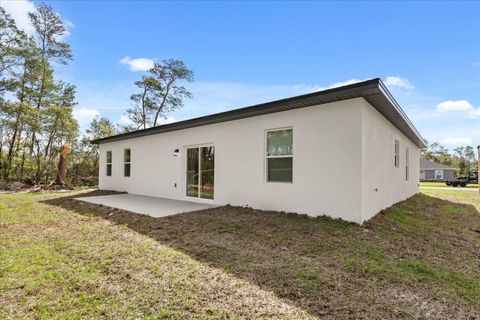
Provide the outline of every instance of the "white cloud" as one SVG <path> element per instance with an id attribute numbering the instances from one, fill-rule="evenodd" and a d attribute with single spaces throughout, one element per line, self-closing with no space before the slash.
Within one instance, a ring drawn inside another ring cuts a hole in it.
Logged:
<path id="1" fill-rule="evenodd" d="M 88 127 L 89 127 L 90 123 L 96 116 L 100 116 L 100 112 L 98 110 L 89 108 L 82 107 L 80 108 L 74 108 L 73 113 L 74 118 L 78 121 L 80 128 L 80 132 L 85 132 Z"/>
<path id="2" fill-rule="evenodd" d="M 480 118 L 480 107 L 476 109 L 474 109 L 469 111 L 469 115 L 474 118 L 478 118 L 476 117 Z"/>
<path id="3" fill-rule="evenodd" d="M 437 104 L 436 109 L 437 112 L 442 114 L 449 113 L 457 113 L 463 115 L 467 117 L 474 118 L 480 117 L 480 107 L 476 108 L 467 100 L 448 100 Z"/>
<path id="4" fill-rule="evenodd" d="M 33 2 L 25 0 L 18 0 L 16 1 L 2 1 L 1 5 L 10 16 L 14 19 L 17 26 L 18 27 L 23 30 L 30 35 L 34 33 L 34 29 L 32 25 L 28 16 L 28 12 L 35 12 L 35 7 Z"/>
<path id="5" fill-rule="evenodd" d="M 75 24 L 69 20 L 65 19 L 62 19 L 63 22 L 65 27 L 65 31 L 63 35 L 57 38 L 59 39 L 57 40 L 64 41 L 66 37 L 67 37 L 71 34 L 70 30 L 74 28 L 75 28 Z"/>
<path id="6" fill-rule="evenodd" d="M 319 91 L 335 88 L 339 87 L 353 84 L 364 81 L 369 80 L 367 79 L 359 79 L 354 78 L 347 80 L 333 83 L 325 87 L 320 87 L 316 90 Z"/>
<path id="7" fill-rule="evenodd" d="M 122 126 L 129 126 L 133 125 L 133 123 L 131 119 L 125 114 L 122 114 L 119 119 L 118 124 Z M 163 125 L 173 123 L 178 121 L 173 117 L 171 116 L 167 116 L 169 117 L 161 118 L 157 121 L 159 125 Z"/>
<path id="8" fill-rule="evenodd" d="M 396 76 L 387 76 L 384 82 L 387 87 L 392 88 L 398 88 L 406 90 L 412 90 L 415 88 L 413 84 L 411 84 L 409 80 L 405 78 L 403 78 Z M 333 83 L 327 86 L 323 87 L 318 87 L 318 91 L 349 85 L 369 80 L 371 79 L 361 79 L 354 78 L 347 80 Z"/>
<path id="9" fill-rule="evenodd" d="M 448 100 L 437 104 L 436 109 L 438 112 L 442 112 L 463 111 L 468 111 L 472 109 L 473 109 L 473 107 L 468 101 L 464 100 Z"/>
<path id="10" fill-rule="evenodd" d="M 118 124 L 119 124 L 123 126 L 129 126 L 133 124 L 133 123 L 129 117 L 128 119 L 128 116 L 124 114 L 123 116 L 122 114 L 118 122 Z"/>
<path id="11" fill-rule="evenodd" d="M 6 1 L 1 1 L 1 5 L 16 23 L 17 27 L 21 29 L 29 35 L 34 35 L 35 30 L 27 13 L 34 12 L 36 9 L 33 1 L 23 0 L 10 1 Z M 62 19 L 64 23 L 65 29 L 65 33 L 58 39 L 61 40 L 70 35 L 70 30 L 76 26 L 72 22 L 66 19 Z"/>
<path id="12" fill-rule="evenodd" d="M 471 145 L 472 143 L 472 139 L 467 137 L 456 137 L 458 138 L 451 137 L 447 137 L 440 141 L 441 144 L 448 145 Z"/>
<path id="13" fill-rule="evenodd" d="M 159 119 L 158 123 L 161 125 L 173 123 L 178 121 L 173 117 L 169 116 L 164 118 Z"/>
<path id="14" fill-rule="evenodd" d="M 139 58 L 133 59 L 128 56 L 125 57 L 119 61 L 122 65 L 123 64 L 129 65 L 131 71 L 147 71 L 154 67 L 154 62 L 152 59 L 146 58 Z"/>
<path id="15" fill-rule="evenodd" d="M 399 88 L 407 90 L 412 90 L 415 88 L 413 84 L 412 85 L 408 79 L 396 76 L 387 76 L 387 77 L 384 82 L 386 86 L 392 88 L 392 87 Z"/>

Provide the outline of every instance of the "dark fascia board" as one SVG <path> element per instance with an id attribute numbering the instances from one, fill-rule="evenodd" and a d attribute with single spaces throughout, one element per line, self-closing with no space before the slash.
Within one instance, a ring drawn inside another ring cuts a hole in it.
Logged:
<path id="1" fill-rule="evenodd" d="M 219 113 L 159 126 L 117 135 L 91 141 L 92 144 L 98 144 L 117 141 L 190 128 L 246 118 L 295 109 L 344 100 L 362 97 L 366 100 L 419 147 L 424 149 L 426 146 L 424 140 L 380 79 L 376 78 L 358 83 L 288 98 Z"/>

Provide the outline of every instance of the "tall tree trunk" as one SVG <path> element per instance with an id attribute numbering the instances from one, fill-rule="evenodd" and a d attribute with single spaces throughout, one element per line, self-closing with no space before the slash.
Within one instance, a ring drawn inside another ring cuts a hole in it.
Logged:
<path id="1" fill-rule="evenodd" d="M 40 110 L 44 94 L 46 77 L 46 67 L 45 65 L 46 61 L 45 57 L 46 53 L 45 40 L 43 40 L 42 45 L 41 57 L 42 73 L 40 87 L 40 89 L 38 93 L 37 110 Z M 33 153 L 34 143 L 35 145 L 36 133 L 35 128 L 32 128 L 32 135 L 30 153 L 30 157 L 32 157 Z"/>
<path id="2" fill-rule="evenodd" d="M 35 141 L 37 146 L 36 155 L 35 153 L 36 164 L 35 183 L 36 184 L 38 184 L 41 180 L 41 158 L 40 145 L 40 141 L 36 140 Z M 32 134 L 34 134 L 33 131 Z"/>
<path id="3" fill-rule="evenodd" d="M 165 96 L 164 95 L 161 103 L 156 112 L 153 125 L 155 127 L 157 124 L 158 118 L 160 114 L 164 108 L 165 103 L 167 98 L 170 91 L 170 87 L 174 81 L 174 79 L 173 79 L 167 84 Z"/>
<path id="4" fill-rule="evenodd" d="M 26 155 L 25 148 L 23 148 L 22 159 L 20 170 L 19 178 L 21 182 L 22 181 L 23 181 L 24 165 L 25 165 Z"/>
<path id="5" fill-rule="evenodd" d="M 15 144 L 17 140 L 17 136 L 21 135 L 21 133 L 20 128 L 21 124 L 22 108 L 23 103 L 21 100 L 20 105 L 20 109 L 17 115 L 16 121 L 15 122 L 13 135 L 10 142 L 7 156 L 8 164 L 5 168 L 5 176 L 4 178 L 6 182 L 8 180 L 12 165 L 12 162 L 15 155 L 16 157 L 16 152 L 14 155 L 14 150 L 16 151 L 15 145 Z"/>
<path id="6" fill-rule="evenodd" d="M 71 150 L 69 146 L 65 144 L 65 145 L 62 146 L 60 154 L 60 160 L 59 160 L 57 176 L 54 184 L 59 186 L 64 187 L 65 183 L 66 176 L 67 170 L 67 162 L 68 154 L 69 156 Z"/>
<path id="7" fill-rule="evenodd" d="M 8 164 L 5 168 L 5 176 L 4 178 L 6 182 L 8 180 L 11 169 L 13 158 L 16 154 L 17 148 L 15 148 L 15 144 L 17 140 L 17 136 L 19 137 L 21 134 L 21 129 L 20 129 L 23 125 L 21 121 L 23 113 L 23 105 L 25 98 L 26 81 L 27 69 L 28 71 L 27 64 L 27 60 L 25 57 L 23 64 L 23 70 L 21 83 L 21 87 L 19 99 L 19 109 L 16 116 L 13 135 L 9 145 L 7 158 L 8 160 Z M 15 149 L 15 155 L 13 154 Z"/>
<path id="8" fill-rule="evenodd" d="M 16 141 L 15 145 L 16 145 L 14 153 L 16 157 L 17 155 L 18 157 L 22 144 L 22 135 L 24 131 L 24 123 L 22 122 L 18 131 L 17 141 Z M 16 179 L 18 179 L 18 173 L 19 169 L 17 165 L 15 172 Z M 12 176 L 15 173 L 11 172 Z M 23 147 L 22 148 L 23 150 Z"/>
<path id="9" fill-rule="evenodd" d="M 147 93 L 147 89 L 145 88 L 143 93 L 142 96 L 141 100 L 142 108 L 142 115 L 143 129 L 146 129 L 146 113 L 145 102 L 145 98 Z"/>

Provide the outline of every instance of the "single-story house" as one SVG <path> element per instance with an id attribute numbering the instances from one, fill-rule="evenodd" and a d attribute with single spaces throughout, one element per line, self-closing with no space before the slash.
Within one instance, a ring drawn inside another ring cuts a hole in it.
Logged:
<path id="1" fill-rule="evenodd" d="M 455 176 L 456 169 L 446 165 L 438 163 L 422 158 L 420 160 L 420 181 L 429 181 L 433 180 L 440 181 L 446 181 L 453 180 Z"/>
<path id="2" fill-rule="evenodd" d="M 358 83 L 201 117 L 131 132 L 91 141 L 100 148 L 99 188 L 136 194 L 209 203 L 219 205 L 247 206 L 257 209 L 293 212 L 315 216 L 324 215 L 359 223 L 366 221 L 383 209 L 418 193 L 420 149 L 426 147 L 424 140 L 380 78 Z"/>

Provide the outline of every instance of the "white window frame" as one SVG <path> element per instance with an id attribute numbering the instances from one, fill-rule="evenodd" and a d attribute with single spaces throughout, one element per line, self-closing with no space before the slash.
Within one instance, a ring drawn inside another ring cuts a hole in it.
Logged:
<path id="1" fill-rule="evenodd" d="M 107 177 L 111 177 L 113 173 L 113 152 L 111 150 L 107 150 L 106 153 L 106 165 L 105 170 L 106 170 L 105 174 Z M 110 162 L 108 162 L 108 153 L 110 153 Z M 110 166 L 110 174 L 108 174 L 108 166 Z"/>
<path id="2" fill-rule="evenodd" d="M 127 178 L 131 177 L 131 164 L 132 152 L 131 148 L 127 147 L 128 148 L 123 148 L 123 177 Z M 130 151 L 130 158 L 128 162 L 125 161 L 125 151 L 128 150 Z M 128 164 L 130 169 L 129 171 L 129 175 L 127 177 L 125 174 L 125 165 Z"/>
<path id="3" fill-rule="evenodd" d="M 394 166 L 397 168 L 399 168 L 400 158 L 400 144 L 399 140 L 395 139 L 394 148 Z"/>
<path id="4" fill-rule="evenodd" d="M 264 154 L 265 158 L 264 165 L 264 181 L 267 183 L 293 184 L 294 177 L 293 170 L 293 161 L 294 156 L 293 145 L 293 127 L 289 126 L 291 127 L 283 127 L 265 130 L 264 135 Z M 267 153 L 268 142 L 267 141 L 268 133 L 271 132 L 279 131 L 283 131 L 286 130 L 292 130 L 292 155 L 270 156 Z M 272 181 L 268 180 L 268 159 L 270 159 L 271 158 L 292 158 L 292 177 L 291 181 Z"/>
<path id="5" fill-rule="evenodd" d="M 405 152 L 405 181 L 408 182 L 410 177 L 409 170 L 409 149 L 410 148 L 406 147 Z"/>
<path id="6" fill-rule="evenodd" d="M 435 173 L 435 180 L 443 180 L 444 178 L 444 171 L 442 170 L 435 170 L 434 175 Z M 437 173 L 441 173 L 441 178 L 437 178 Z"/>

